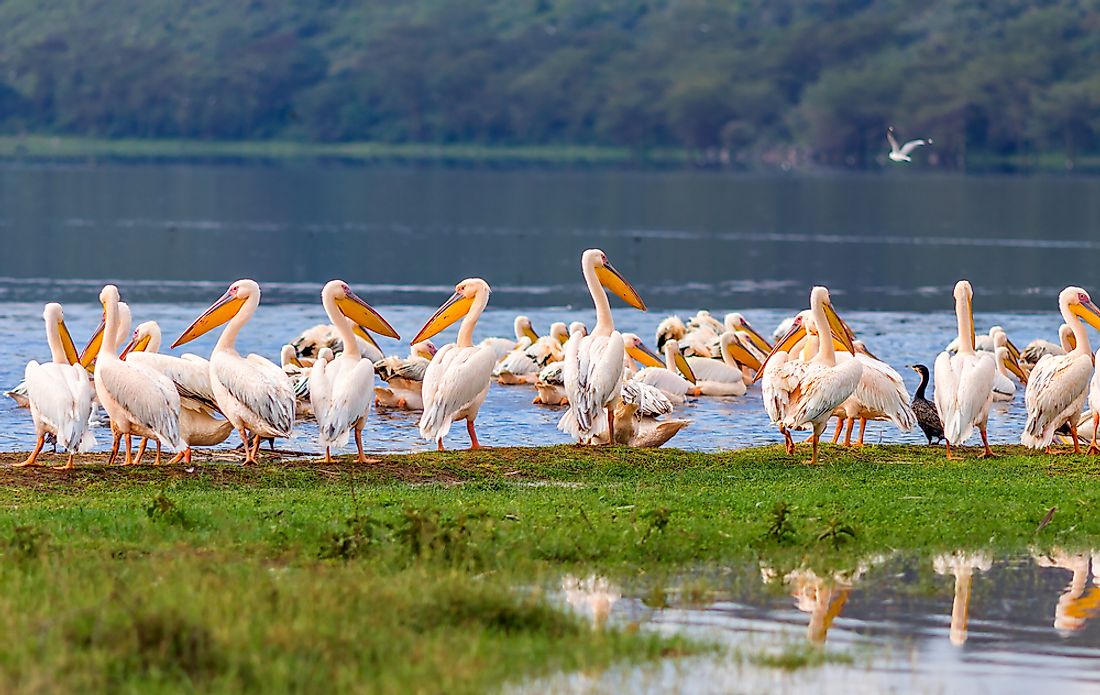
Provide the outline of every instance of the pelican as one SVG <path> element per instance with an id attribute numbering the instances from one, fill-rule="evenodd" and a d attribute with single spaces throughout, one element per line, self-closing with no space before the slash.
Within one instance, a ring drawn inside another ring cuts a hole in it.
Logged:
<path id="1" fill-rule="evenodd" d="M 859 340 L 852 343 L 856 351 L 850 355 L 838 355 L 838 359 L 856 359 L 863 367 L 859 383 L 853 394 L 840 406 L 848 422 L 845 445 L 850 445 L 852 432 L 856 418 L 861 422 L 856 446 L 863 447 L 867 420 L 889 420 L 904 432 L 910 431 L 917 420 L 910 404 L 910 399 L 900 374 L 886 363 L 874 357 Z M 833 439 L 835 444 L 840 432 L 840 424 Z"/>
<path id="2" fill-rule="evenodd" d="M 233 283 L 224 294 L 187 328 L 175 342 L 173 348 L 191 341 L 221 325 L 227 324 L 211 353 L 210 362 L 210 381 L 218 407 L 241 436 L 245 451 L 245 464 L 256 463 L 261 439 L 291 436 L 295 411 L 295 394 L 290 380 L 281 368 L 259 355 L 241 356 L 236 348 L 236 337 L 251 318 L 260 302 L 260 287 L 254 280 L 242 279 Z"/>
<path id="3" fill-rule="evenodd" d="M 887 139 L 891 149 L 889 155 L 889 159 L 894 162 L 911 162 L 911 152 L 921 146 L 934 144 L 932 138 L 910 140 L 899 146 L 899 144 L 895 137 L 893 127 L 889 127 L 887 131 Z"/>
<path id="4" fill-rule="evenodd" d="M 696 380 L 696 388 L 701 396 L 741 396 L 745 394 L 746 387 L 741 367 L 735 356 L 737 349 L 743 357 L 755 359 L 741 344 L 734 332 L 726 331 L 720 336 L 719 347 L 720 359 L 689 356 L 686 360 Z"/>
<path id="5" fill-rule="evenodd" d="M 662 350 L 665 341 L 669 339 L 682 340 L 687 332 L 687 326 L 679 316 L 674 315 L 666 317 L 657 325 L 655 337 L 657 350 Z"/>
<path id="6" fill-rule="evenodd" d="M 678 342 L 674 339 L 666 340 L 663 347 L 664 357 L 663 362 L 633 334 L 623 334 L 624 347 L 629 354 L 646 366 L 635 374 L 632 379 L 658 388 L 674 403 L 683 403 L 687 395 L 699 396 L 699 390 L 696 384 L 696 377 L 687 359 L 680 350 Z"/>
<path id="7" fill-rule="evenodd" d="M 634 380 L 628 380 L 623 383 L 620 402 L 614 410 L 614 439 L 612 443 L 637 448 L 656 448 L 663 445 L 691 422 L 687 420 L 658 420 L 660 416 L 672 413 L 673 403 L 657 388 Z"/>
<path id="8" fill-rule="evenodd" d="M 808 311 L 803 311 L 791 319 L 780 324 L 789 326 L 787 334 L 778 337 L 772 350 L 761 366 L 755 379 L 761 379 L 763 404 L 772 424 L 777 426 L 785 441 L 785 447 L 788 454 L 794 454 L 794 443 L 789 431 L 784 424 L 789 404 L 789 394 L 803 378 L 809 361 L 817 350 L 816 338 L 803 340 L 807 334 L 806 323 L 813 321 Z M 802 342 L 802 354 L 795 348 Z"/>
<path id="9" fill-rule="evenodd" d="M 37 459 L 48 434 L 52 434 L 69 455 L 65 469 L 74 467 L 74 453 L 84 453 L 95 445 L 95 440 L 88 427 L 95 394 L 86 370 L 79 364 L 79 357 L 65 322 L 61 305 L 56 303 L 45 304 L 43 315 L 52 361 L 42 364 L 32 360 L 26 365 L 24 381 L 28 403 L 37 436 L 35 447 L 26 460 L 13 465 L 18 467 L 39 465 Z"/>
<path id="10" fill-rule="evenodd" d="M 973 289 L 968 281 L 960 280 L 954 288 L 959 347 L 954 356 L 945 351 L 938 355 L 934 367 L 934 400 L 943 422 L 947 453 L 947 458 L 951 458 L 951 445 L 959 446 L 969 437 L 976 426 L 979 430 L 984 448 L 983 457 L 992 457 L 993 453 L 989 446 L 986 428 L 989 410 L 992 402 L 995 368 L 993 356 L 987 352 L 977 352 L 974 348 L 973 310 L 972 305 Z"/>
<path id="11" fill-rule="evenodd" d="M 994 353 L 995 358 L 996 374 L 994 380 L 994 402 L 1011 402 L 1015 397 L 1017 390 L 1016 381 L 1012 378 L 1014 376 L 1026 385 L 1028 377 L 1022 370 L 1017 362 L 1013 359 L 1007 347 L 999 346 Z"/>
<path id="12" fill-rule="evenodd" d="M 354 432 L 358 463 L 378 462 L 366 457 L 363 449 L 362 434 L 372 401 L 375 375 L 373 362 L 364 359 L 358 350 L 345 350 L 330 362 L 319 359 L 312 368 L 309 377 L 310 400 L 319 431 L 319 444 L 325 448 L 324 462 L 332 463 L 331 448 L 346 446 L 349 436 Z M 391 338 L 399 339 L 399 335 L 381 315 L 353 292 L 346 282 L 339 280 L 330 280 L 321 291 L 322 304 L 343 345 L 354 345 L 356 340 L 354 326 L 360 326 Z"/>
<path id="13" fill-rule="evenodd" d="M 374 387 L 376 406 L 416 411 L 423 411 L 422 385 L 427 368 L 437 351 L 430 339 L 411 345 L 409 357 L 405 358 L 394 356 L 385 358 L 374 365 L 378 376 L 388 383 L 386 387 Z"/>
<path id="14" fill-rule="evenodd" d="M 136 328 L 130 342 L 119 357 L 128 363 L 143 366 L 159 373 L 170 379 L 180 396 L 180 435 L 185 447 L 170 463 L 177 463 L 181 460 L 190 463 L 193 446 L 214 446 L 223 442 L 232 431 L 232 425 L 226 420 L 216 416 L 218 412 L 214 394 L 210 384 L 209 361 L 191 353 L 179 357 L 157 354 L 161 344 L 161 331 L 158 322 L 150 321 L 141 324 Z M 140 462 L 147 442 L 143 439 L 135 461 Z"/>
<path id="15" fill-rule="evenodd" d="M 780 322 L 773 331 L 772 336 L 772 342 L 774 343 L 790 333 L 793 328 L 796 317 L 788 317 Z"/>
<path id="16" fill-rule="evenodd" d="M 493 337 L 485 338 L 479 343 L 479 347 L 488 347 L 493 351 L 495 360 L 499 361 L 514 350 L 525 339 L 529 340 L 532 345 L 540 336 L 534 331 L 532 321 L 526 315 L 516 315 L 513 324 L 515 339 L 511 340 L 506 338 Z"/>
<path id="17" fill-rule="evenodd" d="M 920 377 L 920 382 L 911 400 L 911 407 L 916 417 L 918 424 L 928 440 L 929 445 L 944 438 L 943 426 L 935 404 L 926 397 L 926 388 L 929 382 L 929 371 L 926 365 L 920 364 L 909 365 Z"/>
<path id="18" fill-rule="evenodd" d="M 568 330 L 568 336 L 571 336 L 578 331 L 584 336 L 588 335 L 588 331 L 586 326 L 583 322 L 577 321 L 569 323 Z"/>
<path id="19" fill-rule="evenodd" d="M 831 332 L 845 345 L 849 352 L 855 351 L 848 330 L 832 307 L 828 290 L 819 285 L 810 292 L 810 310 L 813 321 L 819 332 L 817 354 L 802 367 L 780 375 L 779 397 L 786 400 L 779 410 L 785 413 L 780 423 L 788 430 L 812 425 L 812 451 L 811 464 L 816 464 L 819 439 L 833 411 L 852 395 L 859 385 L 863 369 L 863 363 L 856 358 L 837 362 Z M 803 329 L 800 321 L 789 335 L 778 343 L 766 359 L 764 367 L 779 354 L 784 355 L 793 334 Z"/>
<path id="20" fill-rule="evenodd" d="M 472 449 L 481 449 L 475 430 L 475 421 L 479 410 L 488 392 L 496 354 L 491 346 L 473 344 L 473 331 L 488 302 L 491 290 L 488 284 L 479 277 L 462 280 L 455 288 L 455 292 L 424 325 L 413 339 L 414 343 L 429 339 L 462 318 L 456 342 L 445 346 L 435 354 L 425 373 L 422 389 L 424 408 L 419 424 L 421 435 L 429 441 L 436 441 L 439 450 L 443 451 L 443 439 L 449 431 L 453 421 L 465 419 Z"/>
<path id="21" fill-rule="evenodd" d="M 1059 308 L 1064 322 L 1071 327 L 1076 343 L 1075 348 L 1063 356 L 1047 355 L 1037 363 L 1028 380 L 1025 396 L 1028 418 L 1020 442 L 1031 448 L 1049 448 L 1056 428 L 1069 421 L 1075 454 L 1080 452 L 1076 429 L 1078 418 L 1088 394 L 1090 379 L 1093 373 L 1093 359 L 1086 329 L 1082 319 L 1096 329 L 1100 329 L 1100 313 L 1085 290 L 1071 285 L 1059 294 Z"/>
<path id="22" fill-rule="evenodd" d="M 596 325 L 588 336 L 575 331 L 566 346 L 563 374 L 569 405 L 558 424 L 559 430 L 569 434 L 579 443 L 594 443 L 606 430 L 610 430 L 609 440 L 614 439 L 613 410 L 621 396 L 625 350 L 622 336 L 615 328 L 605 287 L 630 305 L 644 311 L 646 307 L 637 291 L 612 267 L 604 253 L 597 249 L 588 249 L 581 256 L 582 273 L 596 310 Z"/>
<path id="23" fill-rule="evenodd" d="M 551 362 L 561 361 L 564 357 L 563 346 L 568 339 L 567 329 L 564 323 L 556 323 L 552 325 L 550 335 L 541 337 L 525 347 L 526 339 L 514 350 L 498 362 L 494 370 L 494 376 L 498 376 L 498 383 L 505 385 L 523 385 L 534 384 L 541 369 Z"/>
<path id="24" fill-rule="evenodd" d="M 1064 355 L 1075 347 L 1072 330 L 1068 325 L 1063 323 L 1059 327 L 1059 344 L 1052 343 L 1043 339 L 1037 339 L 1028 344 L 1021 353 L 1020 360 L 1022 365 L 1031 368 L 1044 356 L 1048 354 L 1057 355 Z"/>
<path id="25" fill-rule="evenodd" d="M 338 355 L 343 352 L 345 343 L 337 327 L 331 324 L 319 324 L 304 331 L 290 344 L 294 349 L 301 366 L 310 367 L 319 357 L 320 351 L 325 348 L 332 350 L 334 355 Z M 377 343 L 367 330 L 359 326 L 354 326 L 353 331 L 355 338 L 354 342 L 359 348 L 361 356 L 373 362 L 380 360 L 385 356 Z"/>
<path id="26" fill-rule="evenodd" d="M 539 373 L 535 384 L 537 393 L 533 401 L 534 404 L 540 404 L 557 406 L 568 404 L 568 399 L 564 387 L 564 365 L 562 361 L 548 363 Z"/>
<path id="27" fill-rule="evenodd" d="M 94 386 L 100 403 L 110 418 L 114 437 L 111 460 L 117 455 L 121 438 L 126 437 L 125 465 L 133 463 L 131 455 L 132 434 L 155 439 L 157 448 L 155 464 L 160 464 L 162 444 L 178 452 L 187 446 L 180 436 L 180 399 L 175 384 L 168 378 L 158 372 L 143 365 L 124 362 L 117 356 L 119 331 L 119 294 L 116 286 L 107 284 L 99 294 L 105 317 L 98 347 L 91 356 L 94 361 Z"/>
<path id="28" fill-rule="evenodd" d="M 314 418 L 314 414 L 309 385 L 309 378 L 313 366 L 303 366 L 297 357 L 294 348 L 290 345 L 284 345 L 281 351 L 280 357 L 282 369 L 290 380 L 295 398 L 295 418 Z M 328 347 L 323 347 L 316 353 L 316 358 L 312 361 L 313 365 L 322 360 L 329 364 L 336 358 L 332 349 Z"/>

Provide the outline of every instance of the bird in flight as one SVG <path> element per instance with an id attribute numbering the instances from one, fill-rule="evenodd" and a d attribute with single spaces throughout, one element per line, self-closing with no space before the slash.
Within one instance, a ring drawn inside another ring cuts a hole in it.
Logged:
<path id="1" fill-rule="evenodd" d="M 911 162 L 910 153 L 918 147 L 933 144 L 932 138 L 911 140 L 899 146 L 898 142 L 894 135 L 894 131 L 893 127 L 889 127 L 887 131 L 887 138 L 891 148 L 889 155 L 890 160 L 896 162 Z"/>

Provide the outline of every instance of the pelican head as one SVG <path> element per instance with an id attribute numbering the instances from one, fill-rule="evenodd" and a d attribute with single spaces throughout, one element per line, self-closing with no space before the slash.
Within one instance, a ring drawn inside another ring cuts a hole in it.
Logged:
<path id="1" fill-rule="evenodd" d="M 623 333 L 622 336 L 625 349 L 628 355 L 644 366 L 653 367 L 664 367 L 665 365 L 658 354 L 651 350 L 636 334 L 630 333 Z"/>
<path id="2" fill-rule="evenodd" d="M 696 377 L 687 360 L 680 349 L 677 340 L 669 340 L 665 342 L 663 349 L 666 357 L 666 366 L 669 361 L 674 364 L 683 377 L 693 384 L 697 381 Z"/>
<path id="3" fill-rule="evenodd" d="M 665 341 L 669 339 L 673 339 L 678 340 L 683 338 L 687 331 L 687 327 L 679 316 L 672 315 L 659 322 L 656 332 L 657 349 L 662 349 Z"/>
<path id="4" fill-rule="evenodd" d="M 517 339 L 524 337 L 528 337 L 532 342 L 537 341 L 539 337 L 536 331 L 534 330 L 532 321 L 525 315 L 517 315 L 514 321 L 514 329 Z"/>
<path id="5" fill-rule="evenodd" d="M 550 333 L 551 337 L 556 338 L 561 344 L 565 344 L 568 340 L 570 336 L 570 333 L 566 325 L 562 322 L 554 322 L 550 328 Z"/>
<path id="6" fill-rule="evenodd" d="M 118 331 L 128 331 L 131 320 L 131 314 L 128 305 L 120 300 L 120 295 L 117 286 L 109 284 L 104 286 L 101 291 L 99 297 L 103 310 L 103 318 L 79 356 L 79 362 L 87 371 L 92 372 L 97 358 L 102 347 L 106 325 L 106 311 L 108 304 L 113 304 L 116 308 L 119 318 Z M 112 338 L 116 347 L 124 336 L 114 335 Z"/>
<path id="7" fill-rule="evenodd" d="M 414 344 L 433 337 L 464 317 L 470 312 L 479 298 L 487 300 L 491 290 L 487 282 L 479 278 L 469 278 L 457 284 L 454 293 L 429 319 L 412 340 Z"/>
<path id="8" fill-rule="evenodd" d="M 972 304 L 973 296 L 973 290 L 971 284 L 966 280 L 960 280 L 956 283 L 953 294 L 956 304 L 956 309 L 957 313 L 962 312 L 962 315 L 968 323 L 971 337 L 971 345 L 974 344 L 975 335 L 974 331 L 973 308 Z"/>
<path id="9" fill-rule="evenodd" d="M 258 303 L 260 295 L 260 288 L 257 282 L 250 279 L 240 279 L 230 285 L 226 292 L 189 326 L 173 344 L 174 348 L 191 341 L 212 330 L 226 323 L 238 314 L 249 300 L 254 298 Z"/>
<path id="10" fill-rule="evenodd" d="M 782 352 L 789 353 L 797 343 L 807 336 L 809 326 L 813 324 L 812 318 L 808 311 L 803 311 L 794 317 L 788 332 L 777 341 L 765 357 L 753 379 L 753 384 L 760 379 L 767 364 L 775 354 Z"/>
<path id="11" fill-rule="evenodd" d="M 1008 369 L 1008 371 L 1018 378 L 1022 384 L 1027 384 L 1027 376 L 1020 366 L 1018 362 L 1012 355 L 1009 349 L 1004 345 L 1000 345 L 995 348 L 995 353 L 996 359 Z"/>
<path id="12" fill-rule="evenodd" d="M 578 321 L 574 321 L 569 324 L 569 328 L 568 332 L 570 336 L 575 332 L 580 331 L 583 336 L 588 334 L 587 328 L 583 322 Z"/>
<path id="13" fill-rule="evenodd" d="M 758 349 L 765 354 L 771 350 L 771 345 L 747 320 L 740 312 L 731 312 L 725 316 L 724 324 L 727 331 L 741 331 L 747 334 L 751 343 Z"/>
<path id="14" fill-rule="evenodd" d="M 1068 312 L 1083 320 L 1094 328 L 1100 331 L 1100 310 L 1092 301 L 1088 292 L 1079 287 L 1071 286 L 1063 289 L 1059 296 L 1059 304 L 1064 313 Z"/>
<path id="15" fill-rule="evenodd" d="M 361 335 L 367 331 L 373 331 L 391 338 L 399 339 L 399 335 L 392 327 L 376 310 L 355 294 L 347 283 L 341 280 L 332 280 L 325 285 L 322 291 L 322 299 L 325 303 L 334 302 L 337 308 L 342 315 L 351 321 L 353 325 L 362 328 Z M 367 341 L 373 342 L 367 332 Z"/>
<path id="16" fill-rule="evenodd" d="M 647 308 L 643 300 L 631 284 L 611 265 L 603 251 L 598 249 L 588 249 L 582 255 L 582 267 L 591 267 L 602 286 L 613 293 L 632 307 L 645 311 Z"/>
<path id="17" fill-rule="evenodd" d="M 57 303 L 46 303 L 43 312 L 43 318 L 49 331 L 50 326 L 56 326 L 62 349 L 69 364 L 76 364 L 79 360 L 79 356 L 72 338 L 64 320 L 64 313 L 61 305 Z"/>
<path id="18" fill-rule="evenodd" d="M 812 289 L 810 297 L 811 307 L 820 306 L 823 310 L 828 324 L 829 332 L 843 344 L 844 349 L 853 354 L 856 352 L 853 342 L 855 337 L 847 325 L 836 312 L 832 305 L 828 289 L 822 286 L 817 286 Z"/>
<path id="19" fill-rule="evenodd" d="M 739 364 L 744 365 L 751 369 L 760 369 L 762 364 L 757 357 L 744 346 L 734 331 L 725 331 L 720 338 L 720 343 L 721 349 Z"/>
<path id="20" fill-rule="evenodd" d="M 413 353 L 425 359 L 432 360 L 437 352 L 437 348 L 431 340 L 425 340 L 414 344 L 411 347 Z"/>
<path id="21" fill-rule="evenodd" d="M 280 351 L 280 363 L 282 367 L 294 366 L 299 368 L 303 367 L 296 350 L 294 346 L 290 344 L 284 344 Z"/>
<path id="22" fill-rule="evenodd" d="M 148 321 L 138 325 L 134 331 L 130 341 L 123 350 L 120 355 L 120 359 L 124 359 L 130 352 L 155 351 L 159 350 L 160 342 L 160 331 L 159 324 L 155 321 Z"/>

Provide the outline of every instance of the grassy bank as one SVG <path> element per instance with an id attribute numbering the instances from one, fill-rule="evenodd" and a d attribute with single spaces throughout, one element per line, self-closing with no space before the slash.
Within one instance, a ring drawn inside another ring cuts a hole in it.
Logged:
<path id="1" fill-rule="evenodd" d="M 366 162 L 378 161 L 471 164 L 517 164 L 559 166 L 649 166 L 688 165 L 691 161 L 691 153 L 681 150 L 650 150 L 643 153 L 628 148 L 568 146 L 487 146 L 472 144 L 435 145 L 431 144 L 399 144 L 375 142 L 350 142 L 328 143 L 271 140 L 237 141 L 152 139 L 120 139 L 38 136 L 0 136 L 0 158 L 58 159 L 63 160 L 92 159 L 143 160 L 237 160 L 276 161 L 300 159 L 321 159 Z"/>
<path id="2" fill-rule="evenodd" d="M 558 669 L 597 668 L 620 659 L 647 659 L 700 647 L 632 633 L 594 631 L 551 606 L 539 586 L 554 586 L 564 573 L 604 572 L 626 581 L 656 582 L 684 568 L 765 562 L 774 567 L 847 567 L 869 554 L 898 551 L 928 553 L 969 547 L 1016 553 L 1033 547 L 1088 545 L 1100 536 L 1100 461 L 1082 457 L 1008 455 L 989 461 L 944 462 L 941 449 L 886 446 L 857 451 L 825 450 L 826 466 L 808 467 L 774 447 L 718 454 L 562 447 L 389 456 L 379 465 L 271 463 L 248 469 L 209 464 L 189 473 L 180 468 L 82 466 L 73 472 L 0 469 L 0 627 L 12 638 L 0 661 L 0 689 L 149 689 L 181 686 L 221 690 L 349 689 L 478 691 L 506 681 Z M 1039 528 L 1052 506 L 1058 508 L 1046 526 Z"/>

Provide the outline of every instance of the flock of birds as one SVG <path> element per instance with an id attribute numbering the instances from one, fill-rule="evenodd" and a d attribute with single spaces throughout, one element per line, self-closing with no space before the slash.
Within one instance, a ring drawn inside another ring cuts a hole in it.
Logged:
<path id="1" fill-rule="evenodd" d="M 608 293 L 643 311 L 643 298 L 597 248 L 582 253 L 581 272 L 595 307 L 596 321 L 591 332 L 581 323 L 555 325 L 541 338 L 526 317 L 516 317 L 514 337 L 475 340 L 476 323 L 488 304 L 491 288 L 482 278 L 465 279 L 414 336 L 409 356 L 385 356 L 372 335 L 400 337 L 386 320 L 339 279 L 325 284 L 320 297 L 330 323 L 311 328 L 283 347 L 279 365 L 257 354 L 241 355 L 234 344 L 261 302 L 259 284 L 239 279 L 178 337 L 173 349 L 224 325 L 210 356 L 158 354 L 162 334 L 156 322 L 142 323 L 130 334 L 131 313 L 114 284 L 102 288 L 103 321 L 82 352 L 76 349 L 59 304 L 47 304 L 43 313 L 52 361 L 27 364 L 24 382 L 7 394 L 30 409 L 36 432 L 35 448 L 21 465 L 35 465 L 48 439 L 69 453 L 66 468 L 95 444 L 92 430 L 98 403 L 110 421 L 113 464 L 125 440 L 125 464 L 139 463 L 151 441 L 159 465 L 163 446 L 178 452 L 174 461 L 190 461 L 192 448 L 219 445 L 235 430 L 241 438 L 245 463 L 255 463 L 262 442 L 290 436 L 297 419 L 315 418 L 326 462 L 354 436 L 358 462 L 368 463 L 362 435 L 372 405 L 419 412 L 419 434 L 442 449 L 453 422 L 464 421 L 472 448 L 480 448 L 474 423 L 492 383 L 535 386 L 535 403 L 565 407 L 557 427 L 582 445 L 661 446 L 689 422 L 665 418 L 688 397 L 739 397 L 758 381 L 765 410 L 794 454 L 793 430 L 809 430 L 812 464 L 818 461 L 818 443 L 832 418 L 838 422 L 832 440 L 851 444 L 856 421 L 861 423 L 856 445 L 862 445 L 867 421 L 886 420 L 906 432 L 919 425 L 930 442 L 944 440 L 948 457 L 978 430 L 986 457 L 991 455 L 986 428 L 991 403 L 1014 398 L 1017 382 L 1026 385 L 1027 422 L 1020 439 L 1027 447 L 1050 449 L 1055 435 L 1068 436 L 1079 453 L 1078 428 L 1091 429 L 1090 453 L 1100 452 L 1100 372 L 1095 372 L 1085 322 L 1100 330 L 1100 312 L 1083 289 L 1069 286 L 1059 295 L 1061 345 L 1036 340 L 1020 352 L 1000 327 L 975 337 L 971 285 L 962 279 L 953 290 L 959 335 L 934 361 L 934 400 L 926 398 L 929 369 L 911 364 L 922 379 L 911 399 L 897 371 L 874 355 L 835 310 L 825 286 L 811 289 L 808 308 L 780 325 L 769 341 L 737 312 L 719 321 L 703 310 L 686 322 L 671 316 L 657 326 L 655 352 L 637 335 L 616 331 Z M 437 350 L 430 339 L 460 320 L 456 341 Z M 133 437 L 142 438 L 134 455 Z"/>

